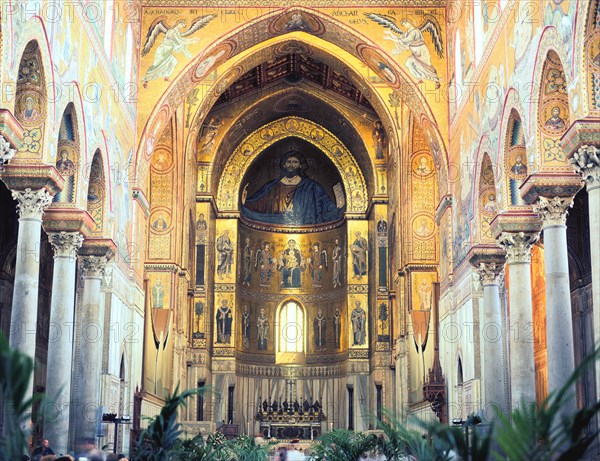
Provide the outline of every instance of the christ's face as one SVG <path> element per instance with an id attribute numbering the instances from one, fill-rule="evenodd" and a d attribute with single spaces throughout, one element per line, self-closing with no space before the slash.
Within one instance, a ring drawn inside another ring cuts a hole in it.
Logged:
<path id="1" fill-rule="evenodd" d="M 300 171 L 301 167 L 301 164 L 299 159 L 293 156 L 291 156 L 286 160 L 284 164 L 284 168 L 288 177 L 292 177 L 298 175 Z"/>

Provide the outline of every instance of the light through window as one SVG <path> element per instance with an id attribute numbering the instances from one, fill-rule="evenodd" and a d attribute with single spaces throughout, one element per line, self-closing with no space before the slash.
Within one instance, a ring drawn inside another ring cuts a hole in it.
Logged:
<path id="1" fill-rule="evenodd" d="M 281 308 L 279 322 L 280 329 L 279 338 L 279 352 L 303 352 L 304 336 L 304 313 L 302 309 L 296 302 L 290 301 Z"/>

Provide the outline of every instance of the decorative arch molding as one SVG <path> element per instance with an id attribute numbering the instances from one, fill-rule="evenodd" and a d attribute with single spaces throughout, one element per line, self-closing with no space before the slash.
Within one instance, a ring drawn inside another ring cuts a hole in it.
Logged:
<path id="1" fill-rule="evenodd" d="M 239 195 L 242 185 L 242 179 L 247 169 L 256 158 L 268 147 L 280 140 L 290 137 L 296 137 L 310 143 L 325 153 L 340 172 L 346 194 L 346 215 L 361 215 L 367 213 L 368 203 L 368 193 L 363 174 L 357 162 L 345 146 L 330 132 L 321 126 L 309 120 L 295 116 L 288 116 L 270 123 L 258 129 L 245 138 L 234 151 L 227 163 L 220 179 L 217 194 L 217 207 L 220 213 L 239 212 Z"/>
<path id="2" fill-rule="evenodd" d="M 48 126 L 48 120 L 56 120 L 59 115 L 56 111 L 56 103 L 58 99 L 53 61 L 51 48 L 45 23 L 43 18 L 35 14 L 20 27 L 17 34 L 12 23 L 14 15 L 6 15 L 10 22 L 9 29 L 14 36 L 15 46 L 6 50 L 10 54 L 8 62 L 9 71 L 4 73 L 4 79 L 13 77 L 18 79 L 18 71 L 23 54 L 28 44 L 33 41 L 37 41 L 41 65 L 44 72 L 45 84 L 46 95 L 44 111 L 45 115 L 40 140 L 41 146 L 48 146 L 54 142 L 53 133 L 49 133 Z M 41 150 L 43 162 L 52 163 L 52 155 L 49 149 L 45 148 Z M 13 111 L 15 115 L 19 109 L 19 99 L 15 98 Z M 4 82 L 18 84 L 15 79 Z"/>
<path id="3" fill-rule="evenodd" d="M 241 122 L 258 107 L 262 104 L 271 99 L 277 99 L 282 98 L 292 90 L 289 89 L 280 89 L 280 90 L 272 92 L 256 101 L 236 118 L 230 121 L 228 127 L 224 129 L 219 144 L 215 147 L 214 151 L 219 153 L 218 158 L 215 158 L 212 169 L 212 182 L 209 190 L 213 191 L 218 190 L 218 183 L 227 161 L 233 153 L 234 148 L 223 150 L 223 141 L 227 136 L 227 134 L 239 126 L 246 126 Z M 353 154 L 361 166 L 362 173 L 375 188 L 376 179 L 375 177 L 377 165 L 374 164 L 373 158 L 376 154 L 369 155 L 369 148 L 365 142 L 365 138 L 360 135 L 360 132 L 353 119 L 345 116 L 343 112 L 320 94 L 311 93 L 300 86 L 295 86 L 293 90 L 312 98 L 318 99 L 328 106 L 347 122 L 353 130 L 352 136 L 355 136 L 362 149 L 353 150 Z M 198 141 L 190 134 L 188 141 L 188 155 L 194 156 Z M 389 139 L 396 133 L 391 133 Z M 368 192 L 375 193 L 374 189 Z"/>
<path id="4" fill-rule="evenodd" d="M 574 49 L 573 70 L 573 75 L 579 70 L 579 75 L 583 76 L 581 83 L 581 88 L 580 92 L 583 96 L 580 110 L 574 110 L 577 114 L 579 118 L 590 114 L 597 115 L 600 111 L 600 91 L 595 91 L 594 81 L 600 83 L 600 66 L 596 65 L 593 61 L 598 53 L 593 51 L 594 47 L 600 45 L 600 21 L 597 24 L 595 14 L 598 7 L 598 0 L 587 1 L 587 8 L 584 10 L 586 15 L 582 15 L 582 20 L 578 20 L 575 26 L 574 44 L 579 48 Z M 579 4 L 586 4 L 586 0 L 578 0 Z"/>
<path id="5" fill-rule="evenodd" d="M 544 29 L 538 45 L 534 68 L 532 74 L 532 90 L 528 97 L 530 101 L 527 120 L 527 125 L 530 132 L 536 134 L 530 138 L 528 150 L 537 154 L 537 158 L 528 160 L 541 167 L 545 162 L 544 151 L 550 148 L 544 140 L 549 138 L 543 135 L 545 120 L 541 120 L 542 113 L 546 113 L 543 106 L 549 103 L 549 98 L 544 95 L 547 71 L 550 57 L 555 56 L 551 61 L 556 61 L 556 67 L 561 69 L 565 91 L 561 103 L 563 110 L 562 117 L 565 121 L 574 120 L 575 114 L 573 108 L 573 101 L 578 107 L 581 102 L 575 83 L 564 64 L 569 62 L 564 50 L 556 46 L 561 40 L 555 27 L 549 26 Z M 557 144 L 556 149 L 562 150 Z M 520 113 L 522 118 L 525 113 Z"/>
<path id="6" fill-rule="evenodd" d="M 325 41 L 338 46 L 340 50 L 348 53 L 364 62 L 363 56 L 366 50 L 370 50 L 389 63 L 390 70 L 394 77 L 393 82 L 389 87 L 396 91 L 411 110 L 420 117 L 422 113 L 431 120 L 435 120 L 433 112 L 421 91 L 402 67 L 377 47 L 376 43 L 359 33 L 348 29 L 340 22 L 315 10 L 304 7 L 292 7 L 284 10 L 280 9 L 266 14 L 234 30 L 215 41 L 185 67 L 158 100 L 143 129 L 139 142 L 134 164 L 140 175 L 139 179 L 141 184 L 145 184 L 147 180 L 147 172 L 137 166 L 145 163 L 141 160 L 152 151 L 147 149 L 148 139 L 163 128 L 165 123 L 184 100 L 188 90 L 193 87 L 214 69 L 234 56 L 272 38 L 272 27 L 283 14 L 300 13 L 305 17 L 325 27 L 320 37 Z M 201 76 L 197 75 L 199 68 L 211 57 L 215 60 L 206 68 L 202 67 Z M 237 45 L 242 36 L 248 44 L 243 48 Z M 248 29 L 253 29 L 258 32 L 248 39 Z M 449 185 L 440 183 L 440 190 L 444 193 Z M 438 126 L 435 127 L 437 138 L 441 139 Z M 279 36 L 290 32 L 278 31 Z M 314 39 L 315 35 L 303 34 Z M 447 154 L 442 160 L 447 163 Z M 377 73 L 382 71 L 371 68 Z M 390 126 L 385 122 L 383 126 Z"/>

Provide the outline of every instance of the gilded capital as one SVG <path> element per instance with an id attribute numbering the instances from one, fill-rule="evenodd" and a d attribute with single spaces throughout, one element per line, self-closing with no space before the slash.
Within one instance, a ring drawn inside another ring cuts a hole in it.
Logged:
<path id="1" fill-rule="evenodd" d="M 60 257 L 75 258 L 79 249 L 82 245 L 84 239 L 82 234 L 78 232 L 63 232 L 57 233 L 49 233 L 49 241 L 53 248 L 55 258 Z"/>
<path id="2" fill-rule="evenodd" d="M 534 233 L 518 232 L 514 233 L 506 232 L 502 232 L 498 238 L 498 244 L 504 247 L 506 251 L 506 259 L 508 264 L 529 263 L 531 262 L 531 248 L 537 241 L 539 237 L 539 233 Z"/>
<path id="3" fill-rule="evenodd" d="M 106 256 L 85 256 L 80 259 L 82 265 L 81 265 L 84 278 L 85 277 L 102 277 L 107 264 L 107 260 Z"/>
<path id="4" fill-rule="evenodd" d="M 588 190 L 595 188 L 600 187 L 600 148 L 592 145 L 583 145 L 575 152 L 570 160 L 576 172 L 582 176 L 582 178 L 586 183 Z"/>
<path id="5" fill-rule="evenodd" d="M 6 138 L 2 135 L 0 135 L 0 171 L 3 164 L 7 162 L 13 158 L 16 153 L 16 151 L 11 145 Z"/>
<path id="6" fill-rule="evenodd" d="M 476 269 L 479 275 L 482 285 L 498 285 L 498 276 L 502 273 L 504 268 L 504 264 L 500 264 L 495 262 L 480 262 L 479 266 Z"/>
<path id="7" fill-rule="evenodd" d="M 27 188 L 23 191 L 12 191 L 12 198 L 17 201 L 17 209 L 21 218 L 41 219 L 44 211 L 52 202 L 53 196 L 46 191 L 46 189 L 41 189 L 33 191 L 31 188 Z"/>
<path id="8" fill-rule="evenodd" d="M 558 197 L 548 198 L 540 196 L 537 203 L 533 207 L 533 211 L 539 215 L 543 223 L 543 227 L 556 226 L 565 226 L 569 208 L 573 206 L 573 197 Z"/>

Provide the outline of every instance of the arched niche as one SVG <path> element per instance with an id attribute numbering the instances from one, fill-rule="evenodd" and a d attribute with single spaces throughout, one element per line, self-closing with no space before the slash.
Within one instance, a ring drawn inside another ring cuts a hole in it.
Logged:
<path id="1" fill-rule="evenodd" d="M 27 157 L 38 157 L 42 152 L 42 147 L 44 130 L 43 126 L 47 115 L 46 111 L 47 103 L 46 84 L 41 53 L 37 40 L 32 40 L 25 46 L 19 66 L 15 97 L 15 116 L 25 129 L 23 142 L 19 147 L 19 153 Z"/>
<path id="2" fill-rule="evenodd" d="M 565 72 L 559 56 L 553 49 L 547 53 L 543 66 L 537 115 L 538 125 L 538 150 L 541 157 L 538 161 L 542 166 L 566 166 L 567 160 L 560 144 L 560 139 L 570 125 L 570 111 Z"/>
<path id="3" fill-rule="evenodd" d="M 65 178 L 65 187 L 54 198 L 54 202 L 61 204 L 72 203 L 76 201 L 77 184 L 80 158 L 80 147 L 76 113 L 73 103 L 69 103 L 65 109 L 62 117 L 58 135 L 57 150 L 55 165 L 60 174 Z"/>
<path id="4" fill-rule="evenodd" d="M 103 232 L 105 208 L 106 189 L 102 155 L 99 149 L 94 154 L 90 167 L 89 179 L 87 197 L 87 210 L 95 222 L 91 234 L 97 236 L 101 236 Z"/>
<path id="5" fill-rule="evenodd" d="M 479 217 L 479 226 L 480 233 L 479 237 L 482 242 L 491 242 L 495 241 L 490 229 L 490 223 L 499 211 L 499 207 L 493 166 L 488 152 L 484 152 L 479 173 L 478 190 L 478 194 L 476 198 L 476 204 Z"/>
<path id="6" fill-rule="evenodd" d="M 343 144 L 329 131 L 309 120 L 298 117 L 289 116 L 266 125 L 245 138 L 235 150 L 225 167 L 224 172 L 219 181 L 219 186 L 217 194 L 217 207 L 221 213 L 239 212 L 239 203 L 238 198 L 242 192 L 242 178 L 249 167 L 263 151 L 280 140 L 292 137 L 311 144 L 326 155 L 340 173 L 346 195 L 346 213 L 356 214 L 360 215 L 366 213 L 368 202 L 368 193 L 363 175 L 355 159 Z"/>
<path id="7" fill-rule="evenodd" d="M 525 206 L 525 202 L 521 199 L 519 188 L 529 173 L 529 168 L 526 149 L 523 122 L 517 110 L 513 108 L 509 115 L 504 150 L 504 170 L 506 179 L 507 193 L 507 206 Z"/>

